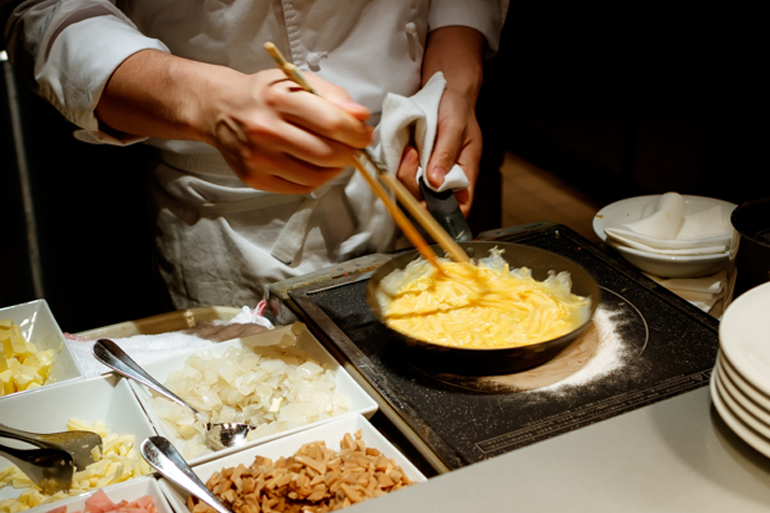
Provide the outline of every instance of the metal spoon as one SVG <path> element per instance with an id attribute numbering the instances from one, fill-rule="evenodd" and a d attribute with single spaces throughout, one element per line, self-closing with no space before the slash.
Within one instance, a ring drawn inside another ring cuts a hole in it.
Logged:
<path id="1" fill-rule="evenodd" d="M 99 339 L 94 345 L 92 352 L 95 358 L 105 365 L 113 369 L 120 374 L 128 378 L 133 379 L 173 401 L 192 410 L 196 416 L 200 417 L 203 414 L 180 398 L 151 376 L 133 360 L 113 341 L 106 339 Z M 206 443 L 213 450 L 220 450 L 229 447 L 240 445 L 246 442 L 248 432 L 256 428 L 246 423 L 235 422 L 227 423 L 215 423 L 206 422 Z"/>
<path id="2" fill-rule="evenodd" d="M 23 431 L 0 423 L 0 437 L 4 437 L 22 441 L 44 448 L 64 450 L 71 455 L 77 470 L 83 470 L 87 466 L 94 462 L 92 450 L 97 446 L 101 454 L 102 446 L 102 439 L 98 434 L 90 431 L 75 430 L 62 432 L 42 434 Z"/>
<path id="3" fill-rule="evenodd" d="M 220 513 L 232 513 L 205 485 L 192 470 L 175 448 L 166 438 L 159 436 L 153 436 L 144 440 L 140 447 L 140 451 L 145 460 L 161 474 Z"/>
<path id="4" fill-rule="evenodd" d="M 75 470 L 72 457 L 66 450 L 45 448 L 41 449 L 19 449 L 0 445 L 0 454 L 16 465 L 34 483 L 46 494 L 50 495 L 60 491 L 69 490 L 72 483 L 72 478 Z"/>

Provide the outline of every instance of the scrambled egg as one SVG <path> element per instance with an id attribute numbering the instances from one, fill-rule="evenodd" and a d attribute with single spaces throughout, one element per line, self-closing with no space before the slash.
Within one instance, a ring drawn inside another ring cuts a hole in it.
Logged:
<path id="1" fill-rule="evenodd" d="M 527 267 L 511 270 L 498 251 L 476 263 L 460 263 L 444 260 L 440 261 L 441 272 L 423 258 L 412 261 L 405 269 L 393 272 L 381 281 L 378 300 L 387 326 L 412 338 L 445 346 L 480 349 L 510 348 L 547 341 L 569 333 L 588 320 L 590 299 L 571 294 L 571 278 L 568 272 L 552 273 L 542 282 L 534 279 Z"/>

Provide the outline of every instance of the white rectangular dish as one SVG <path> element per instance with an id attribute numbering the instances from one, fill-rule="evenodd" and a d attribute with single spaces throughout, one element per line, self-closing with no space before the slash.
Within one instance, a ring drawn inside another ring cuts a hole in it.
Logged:
<path id="1" fill-rule="evenodd" d="M 203 350 L 195 350 L 184 356 L 161 360 L 143 365 L 144 369 L 159 382 L 167 385 L 168 378 L 173 372 L 183 368 L 190 357 L 205 358 L 208 367 L 217 367 L 215 360 L 224 356 L 228 351 L 250 349 L 258 354 L 260 347 L 277 346 L 275 347 L 294 346 L 331 373 L 336 379 L 336 394 L 346 396 L 349 400 L 348 410 L 341 413 L 356 413 L 369 417 L 377 410 L 377 404 L 300 322 L 251 336 L 220 343 Z M 255 437 L 243 446 L 223 449 L 215 452 L 203 446 L 200 436 L 186 442 L 169 422 L 161 418 L 153 401 L 167 401 L 137 382 L 132 381 L 131 386 L 158 433 L 168 439 L 185 458 L 190 465 L 194 465 L 281 437 L 330 420 L 335 416 L 329 417 L 302 425 L 297 425 L 272 433 L 257 433 Z M 208 384 L 199 388 L 205 391 L 209 388 Z M 284 407 L 279 401 L 275 408 Z"/>
<path id="2" fill-rule="evenodd" d="M 389 459 L 393 460 L 403 471 L 410 481 L 416 484 L 426 482 L 426 477 L 364 417 L 359 414 L 350 414 L 296 433 L 193 467 L 195 473 L 205 484 L 214 472 L 220 471 L 224 468 L 235 467 L 241 464 L 249 467 L 257 456 L 267 457 L 275 461 L 282 457 L 290 457 L 306 444 L 317 441 L 324 441 L 327 448 L 337 451 L 340 449 L 340 442 L 347 433 L 353 435 L 359 430 L 367 447 L 376 449 Z M 161 478 L 159 482 L 161 489 L 176 513 L 189 513 L 187 506 L 188 493 L 165 478 Z"/>
<path id="3" fill-rule="evenodd" d="M 110 500 L 116 505 L 123 501 L 130 503 L 144 496 L 151 496 L 158 513 L 174 513 L 172 509 L 160 488 L 157 479 L 152 476 L 146 476 L 128 481 L 108 486 L 102 489 Z M 97 492 L 93 492 L 61 500 L 54 503 L 41 505 L 25 511 L 32 513 L 46 513 L 55 509 L 66 508 L 60 513 L 83 513 L 86 506 L 86 500 Z"/>
<path id="4" fill-rule="evenodd" d="M 43 387 L 76 379 L 82 378 L 83 374 L 65 342 L 64 336 L 47 303 L 44 298 L 26 303 L 0 309 L 0 320 L 9 319 L 18 326 L 22 336 L 26 341 L 34 344 L 39 351 L 54 350 L 54 360 L 48 378 L 44 383 Z M 0 396 L 5 397 L 12 395 L 28 393 L 27 389 L 10 394 Z M 0 392 L 2 392 L 2 385 L 0 385 Z"/>
<path id="5" fill-rule="evenodd" d="M 139 444 L 146 438 L 157 434 L 128 384 L 127 380 L 111 374 L 96 377 L 83 379 L 48 387 L 41 387 L 22 394 L 17 394 L 0 399 L 0 422 L 13 428 L 40 433 L 53 433 L 67 430 L 67 424 L 73 419 L 91 425 L 102 421 L 108 434 L 133 435 L 133 447 L 136 453 L 132 461 L 140 461 L 146 465 L 138 451 Z M 0 489 L 0 501 L 7 499 L 17 499 L 25 490 L 6 486 Z M 24 449 L 32 448 L 27 444 L 9 439 L 3 439 L 3 445 Z M 10 461 L 0 456 L 0 476 L 6 468 L 13 466 Z"/>

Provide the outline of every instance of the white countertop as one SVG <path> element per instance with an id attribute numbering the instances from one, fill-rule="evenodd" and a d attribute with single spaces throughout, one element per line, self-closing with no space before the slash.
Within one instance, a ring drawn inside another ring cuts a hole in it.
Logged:
<path id="1" fill-rule="evenodd" d="M 492 511 L 580 513 L 622 512 L 626 513 L 707 512 L 770 512 L 770 460 L 747 445 L 730 431 L 712 407 L 708 386 L 696 390 L 506 454 L 502 456 L 434 477 L 427 482 L 353 507 L 351 512 L 415 512 L 438 511 L 443 513 Z"/>

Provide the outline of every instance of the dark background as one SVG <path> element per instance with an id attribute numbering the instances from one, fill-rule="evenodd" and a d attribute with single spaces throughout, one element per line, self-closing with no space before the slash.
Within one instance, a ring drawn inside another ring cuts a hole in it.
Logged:
<path id="1" fill-rule="evenodd" d="M 486 138 L 483 173 L 472 221 L 473 232 L 500 227 L 500 177 L 497 171 L 505 149 L 551 171 L 603 205 L 628 196 L 672 191 L 714 197 L 738 203 L 770 195 L 764 154 L 766 143 L 766 40 L 756 28 L 760 14 L 735 7 L 728 13 L 722 10 L 657 8 L 624 4 L 622 13 L 582 6 L 577 10 L 542 2 L 536 6 L 515 4 L 510 9 L 500 52 L 488 62 L 478 115 Z M 64 332 L 75 332 L 171 310 L 164 295 L 153 263 L 144 185 L 147 149 L 140 145 L 126 148 L 87 145 L 72 138 L 73 128 L 52 107 L 32 94 L 14 72 L 16 98 L 9 99 L 6 75 L 0 78 L 0 308 L 36 299 L 31 271 L 19 177 L 19 157 L 27 161 L 42 270 L 43 293 Z M 21 132 L 14 132 L 9 105 L 15 105 L 21 113 Z M 17 143 L 23 148 L 21 156 L 15 150 Z"/>

